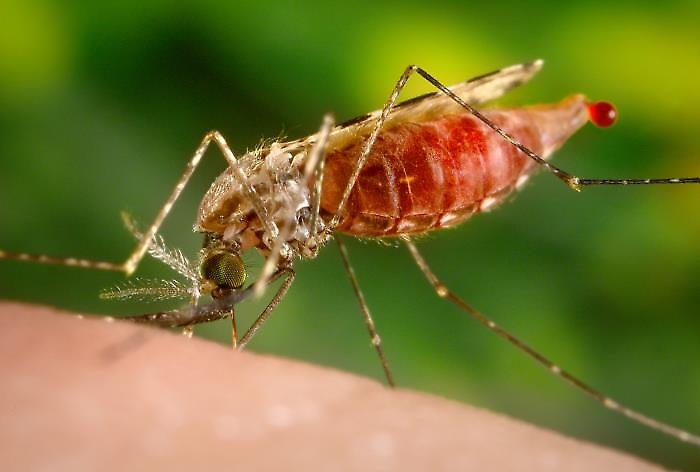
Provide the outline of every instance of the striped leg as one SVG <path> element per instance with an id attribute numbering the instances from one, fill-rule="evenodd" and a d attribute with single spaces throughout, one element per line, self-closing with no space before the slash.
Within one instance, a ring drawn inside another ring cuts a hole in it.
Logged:
<path id="1" fill-rule="evenodd" d="M 439 297 L 448 300 L 488 329 L 502 338 L 555 375 L 596 400 L 606 408 L 621 414 L 636 422 L 673 437 L 700 447 L 700 437 L 652 418 L 625 406 L 596 390 L 568 372 L 564 370 L 534 349 L 498 325 L 492 320 L 465 302 L 459 297 L 448 289 L 434 274 L 410 238 L 404 236 L 402 238 L 418 267 L 428 280 Z"/>

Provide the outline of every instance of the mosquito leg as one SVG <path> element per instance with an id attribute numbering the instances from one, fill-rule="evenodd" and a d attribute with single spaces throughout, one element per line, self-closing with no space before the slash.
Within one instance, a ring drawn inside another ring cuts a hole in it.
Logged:
<path id="1" fill-rule="evenodd" d="M 700 177 L 676 178 L 632 179 L 588 179 L 575 176 L 546 161 L 536 153 L 524 145 L 477 110 L 423 69 L 416 66 L 408 66 L 407 71 L 415 72 L 453 100 L 518 149 L 565 183 L 574 190 L 579 191 L 585 186 L 602 185 L 639 185 L 662 184 L 684 184 L 691 183 L 700 184 Z"/>
<path id="2" fill-rule="evenodd" d="M 318 134 L 318 140 L 310 152 L 305 166 L 304 175 L 304 180 L 307 186 L 313 176 L 315 181 L 311 204 L 312 212 L 310 222 L 311 231 L 315 234 L 320 211 L 321 195 L 325 164 L 327 154 L 326 149 L 330 132 L 335 123 L 332 115 L 326 114 L 321 128 Z"/>
<path id="3" fill-rule="evenodd" d="M 320 130 L 316 135 L 317 139 L 307 155 L 304 167 L 303 184 L 308 187 L 311 177 L 316 176 L 315 188 L 311 196 L 311 216 L 310 223 L 311 233 L 315 237 L 320 208 L 320 192 L 327 144 L 330 131 L 334 125 L 333 115 L 325 114 Z M 279 228 L 279 235 L 274 241 L 259 277 L 255 284 L 255 295 L 259 296 L 278 266 L 282 249 L 289 238 L 294 227 L 293 223 Z M 285 253 L 282 257 L 289 257 Z"/>
<path id="4" fill-rule="evenodd" d="M 380 131 L 389 114 L 394 107 L 397 99 L 411 75 L 419 69 L 416 65 L 409 65 L 405 70 L 397 82 L 382 110 L 367 140 L 364 145 L 344 190 L 336 211 L 329 226 L 331 230 L 337 227 L 342 217 L 351 192 L 368 157 Z"/>
<path id="5" fill-rule="evenodd" d="M 401 236 L 416 263 L 434 289 L 439 297 L 448 300 L 488 329 L 502 338 L 551 372 L 554 375 L 562 379 L 593 398 L 607 408 L 631 419 L 636 422 L 685 442 L 700 446 L 700 437 L 647 416 L 623 405 L 601 393 L 558 366 L 534 349 L 498 325 L 492 320 L 465 302 L 445 286 L 435 275 L 410 238 L 406 236 Z"/>
<path id="6" fill-rule="evenodd" d="M 366 328 L 370 337 L 371 342 L 375 349 L 386 378 L 387 382 L 390 387 L 395 387 L 394 379 L 385 354 L 381 344 L 381 339 L 378 333 L 364 296 L 361 290 L 353 268 L 350 263 L 348 253 L 345 245 L 339 237 L 336 237 L 335 240 L 338 246 L 345 269 L 354 291 L 360 306 Z"/>
<path id="7" fill-rule="evenodd" d="M 224 156 L 234 177 L 241 186 L 245 195 L 252 203 L 256 212 L 269 234 L 276 236 L 278 232 L 274 223 L 269 217 L 261 200 L 248 180 L 222 135 L 217 131 L 211 131 L 206 134 L 165 203 L 161 208 L 151 224 L 141 237 L 136 247 L 122 264 L 74 258 L 62 258 L 5 251 L 0 250 L 0 259 L 10 259 L 42 263 L 103 270 L 122 271 L 128 276 L 133 273 L 153 242 L 153 239 L 164 220 L 181 194 L 212 141 L 216 143 Z"/>
<path id="8" fill-rule="evenodd" d="M 211 131 L 206 134 L 172 192 L 135 249 L 122 266 L 122 270 L 129 276 L 134 271 L 150 246 L 152 239 L 155 235 L 181 193 L 200 162 L 209 145 L 212 141 L 216 143 L 225 158 L 234 177 L 242 187 L 244 194 L 252 203 L 256 212 L 270 234 L 276 235 L 277 231 L 274 227 L 261 200 L 253 188 L 237 161 L 233 153 L 223 137 L 218 131 Z"/>
<path id="9" fill-rule="evenodd" d="M 271 314 L 286 294 L 295 278 L 295 271 L 290 267 L 284 267 L 275 272 L 270 278 L 268 283 L 271 283 L 283 275 L 285 279 L 270 302 L 244 335 L 238 342 L 238 349 L 243 349 L 261 327 L 269 318 Z"/>
<path id="10" fill-rule="evenodd" d="M 123 271 L 123 264 L 101 261 L 95 261 L 87 259 L 83 259 L 70 257 L 54 257 L 45 255 L 24 253 L 0 250 L 0 259 L 15 260 L 43 264 L 63 265 L 63 266 L 112 271 Z"/>

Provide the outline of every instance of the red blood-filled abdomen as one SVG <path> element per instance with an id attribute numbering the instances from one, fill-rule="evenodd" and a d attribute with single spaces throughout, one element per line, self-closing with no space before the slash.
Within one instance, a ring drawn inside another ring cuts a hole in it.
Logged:
<path id="1" fill-rule="evenodd" d="M 429 230 L 453 226 L 460 223 L 476 212 L 488 209 L 501 201 L 514 190 L 519 180 L 533 169 L 534 162 L 471 114 L 447 116 L 423 123 L 403 123 L 380 133 L 367 161 L 352 191 L 345 212 L 336 230 L 358 236 L 378 237 L 420 233 Z M 336 212 L 343 191 L 362 148 L 364 140 L 341 149 L 331 150 L 327 158 L 322 193 L 321 208 L 327 216 Z M 540 142 L 538 129 L 517 111 L 493 111 L 490 118 L 535 152 L 541 153 L 545 150 Z"/>

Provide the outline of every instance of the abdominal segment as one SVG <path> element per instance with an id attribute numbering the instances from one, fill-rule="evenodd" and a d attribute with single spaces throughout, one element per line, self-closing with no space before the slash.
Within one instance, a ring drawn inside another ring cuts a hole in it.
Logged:
<path id="1" fill-rule="evenodd" d="M 420 233 L 425 231 L 453 226 L 460 223 L 476 212 L 499 203 L 514 189 L 519 179 L 530 172 L 535 165 L 533 161 L 473 116 L 465 114 L 447 116 L 424 123 L 404 123 L 380 133 L 352 191 L 337 230 L 357 236 L 381 237 Z M 321 204 L 322 210 L 330 215 L 334 213 L 364 142 L 359 142 L 342 149 L 331 151 L 327 158 Z M 514 119 L 508 118 L 509 132 L 537 153 L 542 150 L 534 128 L 526 123 L 518 125 Z"/>

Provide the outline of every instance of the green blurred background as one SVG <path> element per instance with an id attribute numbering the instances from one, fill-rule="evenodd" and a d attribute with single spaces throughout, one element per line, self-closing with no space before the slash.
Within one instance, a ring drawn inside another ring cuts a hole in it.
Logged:
<path id="1" fill-rule="evenodd" d="M 318 130 L 324 111 L 344 120 L 381 106 L 406 64 L 418 63 L 448 85 L 510 64 L 542 57 L 547 67 L 534 81 L 503 100 L 514 105 L 557 100 L 575 91 L 614 102 L 620 110 L 620 123 L 610 130 L 584 129 L 558 153 L 557 164 L 585 177 L 700 176 L 700 86 L 700 4 L 694 1 L 641 5 L 637 2 L 415 2 L 262 2 L 259 7 L 207 1 L 74 2 L 27 1 L 0 5 L 0 247 L 4 249 L 122 261 L 134 244 L 120 223 L 119 210 L 126 209 L 145 225 L 155 215 L 206 130 L 220 129 L 238 154 L 269 136 L 300 137 Z M 538 175 L 516 199 L 492 214 L 476 217 L 460 228 L 428 236 L 420 245 L 433 267 L 457 293 L 558 363 L 619 400 L 666 422 L 700 432 L 700 187 L 595 188 L 576 195 L 548 175 Z M 399 384 L 482 406 L 679 468 L 700 469 L 700 451 L 625 420 L 573 390 L 434 296 L 402 247 L 350 241 L 351 255 Z M 331 245 L 315 261 L 298 263 L 298 281 L 251 348 L 382 378 L 336 250 Z M 97 300 L 98 291 L 123 279 L 120 275 L 2 261 L 0 265 L 0 298 L 43 303 L 89 313 L 137 313 L 164 307 Z M 194 256 L 202 240 L 190 232 L 199 198 L 224 163 L 213 151 L 163 230 L 168 241 Z M 204 327 L 197 332 L 227 342 L 226 323 Z M 140 275 L 170 277 L 168 270 L 149 260 Z M 252 302 L 242 309 L 242 321 L 252 321 L 258 307 Z M 416 80 L 404 98 L 430 89 Z"/>

